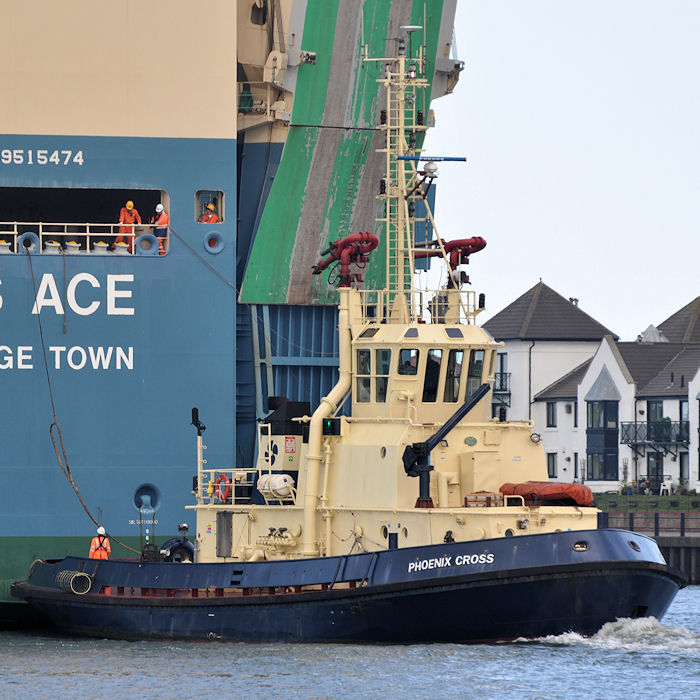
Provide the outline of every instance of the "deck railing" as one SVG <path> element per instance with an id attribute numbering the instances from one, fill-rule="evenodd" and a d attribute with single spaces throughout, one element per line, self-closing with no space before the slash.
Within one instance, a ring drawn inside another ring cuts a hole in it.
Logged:
<path id="1" fill-rule="evenodd" d="M 510 381 L 511 373 L 507 372 L 495 372 L 494 377 L 493 393 L 510 393 Z"/>
<path id="2" fill-rule="evenodd" d="M 621 422 L 620 444 L 680 444 L 687 445 L 689 441 L 689 421 L 656 421 L 652 422 Z"/>
<path id="3" fill-rule="evenodd" d="M 0 254 L 15 254 L 25 252 L 48 254 L 130 255 L 157 255 L 167 252 L 171 228 L 150 224 L 90 223 L 14 222 L 0 222 Z M 114 245 L 116 237 L 121 237 L 125 245 Z M 154 237 L 162 239 L 162 248 Z M 120 233 L 120 228 L 126 228 L 127 232 Z M 165 236 L 161 235 L 165 228 Z"/>
<path id="4" fill-rule="evenodd" d="M 413 322 L 421 321 L 440 324 L 475 323 L 475 318 L 483 309 L 477 306 L 477 293 L 471 290 L 445 289 L 436 290 L 416 289 L 408 291 L 380 290 L 361 289 L 363 321 L 369 323 L 383 323 L 390 322 L 395 314 L 400 314 L 402 306 Z"/>

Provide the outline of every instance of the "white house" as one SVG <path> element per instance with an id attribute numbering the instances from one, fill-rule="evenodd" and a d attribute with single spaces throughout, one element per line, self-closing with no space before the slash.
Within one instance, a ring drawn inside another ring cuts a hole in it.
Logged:
<path id="1" fill-rule="evenodd" d="M 700 296 L 655 328 L 651 327 L 635 342 L 617 342 L 610 336 L 604 337 L 592 358 L 536 394 L 533 415 L 537 429 L 541 432 L 552 478 L 562 481 L 585 480 L 594 491 L 616 490 L 621 483 L 644 482 L 655 492 L 665 483 L 672 482 L 673 486 L 700 489 L 698 429 L 700 406 Z"/>
<path id="2" fill-rule="evenodd" d="M 540 282 L 482 325 L 495 339 L 503 342 L 504 346 L 497 356 L 496 378 L 494 385 L 493 416 L 504 408 L 509 419 L 533 418 L 532 405 L 536 394 L 593 356 L 604 335 L 615 335 L 579 308 L 577 300 L 565 298 L 540 281 Z"/>

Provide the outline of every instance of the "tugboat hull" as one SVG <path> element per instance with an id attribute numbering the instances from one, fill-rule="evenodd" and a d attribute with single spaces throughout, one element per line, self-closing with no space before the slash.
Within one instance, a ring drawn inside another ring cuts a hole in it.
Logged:
<path id="1" fill-rule="evenodd" d="M 38 607 L 55 625 L 74 634 L 116 638 L 210 638 L 243 641 L 432 642 L 470 642 L 542 637 L 572 631 L 588 636 L 616 618 L 651 616 L 661 618 L 685 580 L 664 564 L 652 539 L 622 531 L 592 531 L 507 538 L 465 544 L 441 545 L 305 561 L 296 565 L 295 582 L 287 586 L 261 585 L 264 581 L 275 583 L 292 573 L 293 561 L 230 565 L 142 564 L 135 562 L 105 562 L 96 566 L 89 560 L 65 560 L 37 565 L 27 581 L 13 585 L 13 593 Z M 537 558 L 534 550 L 549 549 L 550 558 L 562 560 L 570 540 L 602 551 L 619 543 L 642 543 L 647 553 L 640 557 L 603 561 L 594 556 L 585 561 L 535 566 L 519 566 Z M 48 585 L 66 565 L 92 572 L 93 589 L 84 596 Z M 259 585 L 233 588 L 216 585 L 233 575 Z M 510 552 L 513 568 L 501 568 L 496 564 Z M 215 582 L 213 587 L 200 588 L 200 574 Z M 416 568 L 424 561 L 436 563 L 433 568 Z M 476 563 L 454 566 L 458 558 Z M 119 586 L 115 576 L 135 586 Z M 517 562 L 518 549 L 526 553 Z M 477 562 L 485 551 L 485 564 Z M 456 573 L 466 567 L 470 573 Z"/>

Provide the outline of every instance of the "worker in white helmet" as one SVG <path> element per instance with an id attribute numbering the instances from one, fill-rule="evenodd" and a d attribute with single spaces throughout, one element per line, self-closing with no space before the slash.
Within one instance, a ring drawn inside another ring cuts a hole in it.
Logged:
<path id="1" fill-rule="evenodd" d="M 97 529 L 97 535 L 92 540 L 89 554 L 89 558 L 100 559 L 104 560 L 108 559 L 111 553 L 111 548 L 109 540 L 106 535 L 105 527 L 99 526 Z"/>
<path id="2" fill-rule="evenodd" d="M 169 221 L 169 217 L 162 204 L 160 203 L 155 206 L 155 215 L 151 219 L 151 224 L 155 224 L 154 233 L 158 240 L 159 248 L 159 254 L 164 255 L 167 250 L 167 237 Z"/>

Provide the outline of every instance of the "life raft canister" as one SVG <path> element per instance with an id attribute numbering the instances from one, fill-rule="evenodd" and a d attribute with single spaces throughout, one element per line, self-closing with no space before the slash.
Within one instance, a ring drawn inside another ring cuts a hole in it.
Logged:
<path id="1" fill-rule="evenodd" d="M 216 485 L 216 489 L 215 493 L 220 502 L 224 503 L 228 502 L 231 494 L 231 480 L 226 474 L 220 473 L 215 483 Z M 222 491 L 221 487 L 222 481 L 225 485 L 224 487 Z"/>

